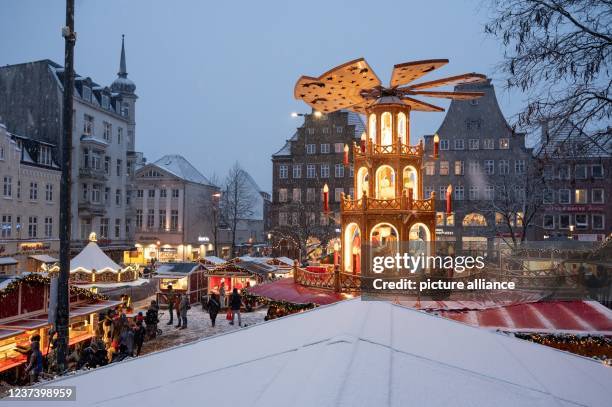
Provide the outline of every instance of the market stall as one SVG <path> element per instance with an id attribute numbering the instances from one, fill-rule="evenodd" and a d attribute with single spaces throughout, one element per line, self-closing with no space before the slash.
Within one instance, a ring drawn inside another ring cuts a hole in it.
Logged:
<path id="1" fill-rule="evenodd" d="M 180 263 L 164 263 L 159 265 L 154 277 L 157 281 L 157 300 L 159 305 L 167 305 L 166 298 L 170 284 L 174 292 L 188 295 L 190 303 L 194 303 L 200 301 L 201 297 L 207 294 L 208 284 L 208 279 L 206 275 L 206 269 L 201 263 L 191 262 L 184 262 Z"/>

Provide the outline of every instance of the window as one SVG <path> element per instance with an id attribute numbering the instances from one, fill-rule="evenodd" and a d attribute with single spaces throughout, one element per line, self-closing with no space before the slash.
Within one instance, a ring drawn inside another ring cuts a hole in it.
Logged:
<path id="1" fill-rule="evenodd" d="M 101 97 L 102 107 L 106 109 L 109 109 L 110 105 L 110 99 L 108 95 L 102 95 Z"/>
<path id="2" fill-rule="evenodd" d="M 464 175 L 464 161 L 455 161 L 455 165 L 454 174 L 457 175 Z"/>
<path id="3" fill-rule="evenodd" d="M 479 190 L 478 186 L 470 186 L 469 191 L 469 200 L 478 200 L 479 198 Z"/>
<path id="4" fill-rule="evenodd" d="M 320 149 L 322 154 L 328 154 L 330 151 L 330 145 L 329 143 L 325 143 L 320 145 Z"/>
<path id="5" fill-rule="evenodd" d="M 147 228 L 151 229 L 152 228 L 154 227 L 155 215 L 155 210 L 153 209 L 149 209 L 147 215 Z"/>
<path id="6" fill-rule="evenodd" d="M 12 177 L 8 176 L 4 176 L 3 185 L 3 196 L 6 198 L 11 198 L 12 196 Z"/>
<path id="7" fill-rule="evenodd" d="M 19 179 L 17 182 L 17 199 L 21 199 L 21 182 Z"/>
<path id="8" fill-rule="evenodd" d="M 554 195 L 554 190 L 550 189 L 544 189 L 543 192 L 543 203 L 546 204 L 552 204 L 555 202 Z"/>
<path id="9" fill-rule="evenodd" d="M 116 189 L 116 206 L 121 206 L 122 202 L 122 190 L 120 189 Z"/>
<path id="10" fill-rule="evenodd" d="M 166 198 L 167 196 L 167 189 L 165 188 L 161 188 L 160 191 L 160 198 Z"/>
<path id="11" fill-rule="evenodd" d="M 483 140 L 483 149 L 487 149 L 489 150 L 494 149 L 494 140 L 491 138 L 487 138 Z"/>
<path id="12" fill-rule="evenodd" d="M 486 185 L 485 188 L 485 199 L 488 200 L 494 200 L 495 198 L 495 190 L 494 186 L 490 185 Z"/>
<path id="13" fill-rule="evenodd" d="M 569 227 L 571 223 L 571 215 L 567 214 L 560 214 L 559 217 L 559 228 L 562 229 L 569 229 Z"/>
<path id="14" fill-rule="evenodd" d="M 446 200 L 446 194 L 447 186 L 439 186 L 439 189 L 438 200 Z"/>
<path id="15" fill-rule="evenodd" d="M 448 175 L 449 173 L 449 162 L 447 161 L 441 161 L 440 163 L 440 167 L 439 174 L 442 175 Z"/>
<path id="16" fill-rule="evenodd" d="M 499 148 L 502 149 L 509 149 L 509 139 L 507 138 L 500 138 L 499 141 Z"/>
<path id="17" fill-rule="evenodd" d="M 116 172 L 117 176 L 121 176 L 122 174 L 122 161 L 121 159 L 117 159 L 116 166 Z"/>
<path id="18" fill-rule="evenodd" d="M 454 141 L 454 149 L 457 150 L 464 150 L 464 140 L 462 139 L 458 139 Z"/>
<path id="19" fill-rule="evenodd" d="M 321 164 L 320 171 L 320 177 L 323 178 L 328 178 L 330 173 L 329 165 L 327 164 Z"/>
<path id="20" fill-rule="evenodd" d="M 103 122 L 103 137 L 105 141 L 110 142 L 111 142 L 112 136 L 112 127 L 111 123 L 107 122 Z"/>
<path id="21" fill-rule="evenodd" d="M 337 202 L 341 202 L 341 198 L 343 193 L 344 193 L 344 188 L 335 188 L 334 191 L 334 201 Z"/>
<path id="22" fill-rule="evenodd" d="M 575 192 L 575 203 L 578 204 L 586 204 L 588 200 L 588 196 L 587 191 L 586 189 L 576 189 Z"/>
<path id="23" fill-rule="evenodd" d="M 109 156 L 105 156 L 104 161 L 104 168 L 105 174 L 110 175 L 110 162 L 111 158 Z"/>
<path id="24" fill-rule="evenodd" d="M 101 160 L 100 155 L 98 151 L 92 151 L 91 158 L 91 168 L 96 169 L 100 169 L 101 167 Z"/>
<path id="25" fill-rule="evenodd" d="M 603 178 L 604 174 L 603 165 L 601 164 L 596 164 L 592 166 L 592 176 L 595 178 Z"/>
<path id="26" fill-rule="evenodd" d="M 288 178 L 288 165 L 287 165 L 284 164 L 279 166 L 279 177 L 280 179 L 284 179 Z"/>
<path id="27" fill-rule="evenodd" d="M 278 190 L 279 202 L 286 202 L 287 200 L 287 189 L 285 188 L 281 188 Z"/>
<path id="28" fill-rule="evenodd" d="M 282 226 L 286 226 L 287 224 L 287 213 L 285 212 L 279 212 L 279 225 Z"/>
<path id="29" fill-rule="evenodd" d="M 587 229 L 588 227 L 588 215 L 586 214 L 575 214 L 575 223 L 576 229 Z"/>
<path id="30" fill-rule="evenodd" d="M 349 165 L 349 177 L 353 178 L 354 176 L 354 167 L 351 163 L 351 165 Z"/>
<path id="31" fill-rule="evenodd" d="M 292 201 L 295 202 L 301 202 L 301 188 L 293 188 L 292 193 Z"/>
<path id="32" fill-rule="evenodd" d="M 94 184 L 92 187 L 92 192 L 91 201 L 95 203 L 99 203 L 100 202 L 101 192 L 101 186 L 97 184 Z"/>
<path id="33" fill-rule="evenodd" d="M 89 136 L 93 135 L 94 123 L 94 119 L 92 116 L 85 114 L 84 117 L 84 121 L 83 134 Z"/>
<path id="34" fill-rule="evenodd" d="M 501 175 L 505 175 L 509 174 L 509 160 L 499 160 L 499 174 Z"/>
<path id="35" fill-rule="evenodd" d="M 591 202 L 594 204 L 603 204 L 604 202 L 604 190 L 602 189 L 592 189 L 592 197 Z"/>
<path id="36" fill-rule="evenodd" d="M 335 143 L 334 146 L 334 152 L 337 153 L 343 153 L 344 151 L 344 144 L 342 143 Z"/>
<path id="37" fill-rule="evenodd" d="M 109 219 L 107 218 L 101 218 L 100 220 L 99 235 L 102 237 L 106 238 L 108 237 Z"/>
<path id="38" fill-rule="evenodd" d="M 82 183 L 82 197 L 83 201 L 88 201 L 89 199 L 89 195 L 88 184 L 84 183 L 83 185 Z"/>
<path id="39" fill-rule="evenodd" d="M 110 202 L 110 189 L 109 187 L 105 187 L 104 196 L 104 202 L 105 204 L 109 204 Z"/>
<path id="40" fill-rule="evenodd" d="M 434 191 L 434 187 L 432 186 L 425 186 L 424 189 L 424 199 L 429 199 Z"/>
<path id="41" fill-rule="evenodd" d="M 571 202 L 570 190 L 568 189 L 561 189 L 558 194 L 559 198 L 559 203 L 562 204 L 570 204 Z"/>
<path id="42" fill-rule="evenodd" d="M 131 198 L 132 192 L 131 190 L 127 190 L 126 193 L 126 205 L 129 206 L 131 202 Z M 107 191 L 107 195 L 108 197 L 108 193 Z"/>
<path id="43" fill-rule="evenodd" d="M 457 200 L 464 200 L 464 187 L 462 186 L 456 186 L 454 190 L 454 199 Z"/>
<path id="44" fill-rule="evenodd" d="M 39 164 L 44 165 L 51 166 L 52 164 L 52 155 L 51 150 L 49 147 L 40 145 L 40 147 L 38 160 Z"/>
<path id="45" fill-rule="evenodd" d="M 12 227 L 12 216 L 10 215 L 2 215 L 0 227 L 0 237 L 5 238 L 9 238 L 11 237 Z"/>
<path id="46" fill-rule="evenodd" d="M 330 133 L 330 129 L 328 127 L 324 127 L 323 129 L 322 127 L 322 133 L 324 134 L 328 134 Z"/>
<path id="47" fill-rule="evenodd" d="M 576 165 L 575 168 L 574 173 L 574 177 L 577 179 L 586 179 L 587 177 L 587 166 L 585 165 Z"/>
<path id="48" fill-rule="evenodd" d="M 425 165 L 425 175 L 435 175 L 435 163 L 433 162 L 426 162 Z"/>
<path id="49" fill-rule="evenodd" d="M 342 164 L 336 164 L 335 167 L 335 177 L 338 178 L 343 178 L 344 176 L 344 165 Z"/>
<path id="50" fill-rule="evenodd" d="M 148 198 L 155 198 L 156 192 L 156 190 L 154 189 L 149 189 L 148 192 Z"/>
<path id="51" fill-rule="evenodd" d="M 141 209 L 137 209 L 136 212 L 136 227 L 138 228 L 142 228 L 143 218 L 143 212 Z"/>
<path id="52" fill-rule="evenodd" d="M 123 128 L 119 127 L 117 129 L 117 142 L 118 144 L 122 144 L 123 138 Z"/>
<path id="53" fill-rule="evenodd" d="M 306 147 L 306 153 L 309 154 L 316 154 L 316 145 L 314 144 L 307 144 Z"/>
<path id="54" fill-rule="evenodd" d="M 336 133 L 338 134 L 342 134 L 343 130 L 343 127 L 341 127 L 337 126 L 336 129 Z"/>
<path id="55" fill-rule="evenodd" d="M 313 128 L 307 128 L 307 134 L 310 135 L 314 135 L 315 131 L 315 129 Z"/>
<path id="56" fill-rule="evenodd" d="M 123 102 L 122 104 L 121 102 L 121 115 L 125 117 L 129 116 L 129 105 L 127 102 Z"/>
<path id="57" fill-rule="evenodd" d="M 37 198 L 38 186 L 36 182 L 31 182 L 30 185 L 30 200 L 37 200 Z"/>
<path id="58" fill-rule="evenodd" d="M 5 150 L 4 146 L 1 146 L 0 144 L 0 160 L 4 160 L 5 156 Z"/>
<path id="59" fill-rule="evenodd" d="M 87 87 L 88 86 L 83 86 L 82 91 L 82 96 L 84 100 L 91 102 L 92 100 L 92 93 L 91 88 Z"/>
<path id="60" fill-rule="evenodd" d="M 306 197 L 306 201 L 309 202 L 313 202 L 315 201 L 315 197 L 316 191 L 315 193 L 315 188 L 307 188 L 306 193 L 307 191 Z"/>
<path id="61" fill-rule="evenodd" d="M 323 226 L 327 226 L 329 223 L 329 219 L 327 214 L 323 212 L 321 212 L 320 215 L 320 225 Z"/>
<path id="62" fill-rule="evenodd" d="M 515 160 L 515 173 L 517 174 L 521 174 L 525 173 L 525 160 Z"/>
<path id="63" fill-rule="evenodd" d="M 308 164 L 307 167 L 307 178 L 315 178 L 316 176 L 316 166 L 313 164 Z"/>
<path id="64" fill-rule="evenodd" d="M 543 216 L 543 228 L 546 229 L 554 229 L 555 227 L 555 216 L 553 215 L 547 214 Z"/>
<path id="65" fill-rule="evenodd" d="M 297 179 L 301 178 L 302 172 L 302 165 L 300 164 L 296 164 L 295 166 L 294 164 L 292 168 L 293 172 L 293 178 L 296 179 Z"/>
<path id="66" fill-rule="evenodd" d="M 291 224 L 295 226 L 299 225 L 299 220 L 298 218 L 299 214 L 298 212 L 294 212 L 292 213 L 291 214 Z"/>
<path id="67" fill-rule="evenodd" d="M 479 139 L 469 139 L 468 146 L 469 150 L 478 150 L 479 148 Z"/>
<path id="68" fill-rule="evenodd" d="M 440 142 L 440 150 L 449 150 L 449 140 L 447 139 L 441 139 Z"/>
<path id="69" fill-rule="evenodd" d="M 559 179 L 570 179 L 570 166 L 568 165 L 560 165 L 558 169 Z"/>
<path id="70" fill-rule="evenodd" d="M 550 180 L 554 178 L 554 167 L 551 165 L 546 165 L 544 166 L 543 175 L 546 180 Z"/>
<path id="71" fill-rule="evenodd" d="M 144 193 L 143 189 L 138 189 L 137 192 L 137 198 L 143 198 L 144 194 Z"/>
<path id="72" fill-rule="evenodd" d="M 592 229 L 597 230 L 603 230 L 604 228 L 604 215 L 602 214 L 593 214 L 592 217 Z"/>
<path id="73" fill-rule="evenodd" d="M 172 198 L 178 198 L 179 196 L 179 189 L 172 189 Z"/>
<path id="74" fill-rule="evenodd" d="M 488 175 L 493 175 L 495 166 L 494 165 L 494 160 L 485 160 L 484 163 L 485 173 Z"/>
<path id="75" fill-rule="evenodd" d="M 119 239 L 121 235 L 121 219 L 115 219 L 115 223 L 114 234 L 115 239 Z"/>
<path id="76" fill-rule="evenodd" d="M 479 174 L 480 172 L 480 162 L 476 161 L 469 161 L 468 164 L 468 170 L 469 174 Z"/>
<path id="77" fill-rule="evenodd" d="M 36 238 L 37 236 L 37 222 L 38 218 L 34 216 L 30 216 L 28 220 L 28 238 Z"/>
<path id="78" fill-rule="evenodd" d="M 159 210 L 158 213 L 158 221 L 159 229 L 165 229 L 166 227 L 166 217 L 167 213 L 166 210 Z"/>

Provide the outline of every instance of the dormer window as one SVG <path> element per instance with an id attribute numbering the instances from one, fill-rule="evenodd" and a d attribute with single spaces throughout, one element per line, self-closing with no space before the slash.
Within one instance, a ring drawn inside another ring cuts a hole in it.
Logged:
<path id="1" fill-rule="evenodd" d="M 43 165 L 50 166 L 52 165 L 52 161 L 51 148 L 47 146 L 41 146 L 39 150 L 39 158 L 38 160 L 39 164 Z"/>
<path id="2" fill-rule="evenodd" d="M 84 100 L 91 102 L 92 94 L 91 88 L 87 87 L 88 86 L 83 86 L 82 96 Z"/>
<path id="3" fill-rule="evenodd" d="M 110 100 L 109 96 L 103 94 L 101 97 L 101 99 L 102 107 L 105 109 L 109 109 L 110 107 Z"/>

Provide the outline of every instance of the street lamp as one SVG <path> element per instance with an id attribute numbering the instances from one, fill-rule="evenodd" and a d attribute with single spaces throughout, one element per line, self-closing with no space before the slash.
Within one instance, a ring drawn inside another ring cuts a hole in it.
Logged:
<path id="1" fill-rule="evenodd" d="M 568 238 L 573 240 L 573 234 L 575 227 L 575 225 L 570 225 L 569 228 L 570 233 Z"/>

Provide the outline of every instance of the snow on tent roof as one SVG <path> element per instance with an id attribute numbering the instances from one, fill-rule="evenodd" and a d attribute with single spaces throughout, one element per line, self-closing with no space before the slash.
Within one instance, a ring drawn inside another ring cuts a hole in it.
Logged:
<path id="1" fill-rule="evenodd" d="M 438 406 L 459 405 L 482 406 L 568 406 L 573 405 L 608 406 L 612 393 L 612 370 L 597 362 L 544 346 L 480 329 L 386 302 L 367 302 L 356 299 L 289 316 L 174 348 L 63 378 L 45 385 L 77 386 L 80 405 L 128 406 L 137 405 L 190 405 L 205 396 L 206 405 L 257 406 L 398 406 L 417 405 Z M 22 406 L 39 406 L 36 401 L 21 401 Z"/>
<path id="2" fill-rule="evenodd" d="M 80 271 L 91 272 L 94 270 L 97 272 L 108 271 L 119 272 L 122 268 L 106 255 L 99 247 L 96 242 L 92 241 L 87 244 L 83 250 L 70 261 L 70 272 Z"/>
<path id="3" fill-rule="evenodd" d="M 226 262 L 226 261 L 216 256 L 205 256 L 204 259 L 209 262 L 215 264 L 222 264 Z"/>
<path id="4" fill-rule="evenodd" d="M 11 265 L 19 263 L 17 261 L 17 260 L 12 257 L 0 257 L 0 265 Z"/>
<path id="5" fill-rule="evenodd" d="M 161 158 L 152 164 L 184 180 L 191 182 L 207 185 L 212 185 L 210 181 L 203 175 L 190 163 L 186 159 L 180 155 L 166 155 Z"/>
<path id="6" fill-rule="evenodd" d="M 160 264 L 155 273 L 159 276 L 168 275 L 168 276 L 177 275 L 183 276 L 187 275 L 199 267 L 200 267 L 200 263 L 190 262 L 181 262 L 177 263 L 164 263 Z"/>

